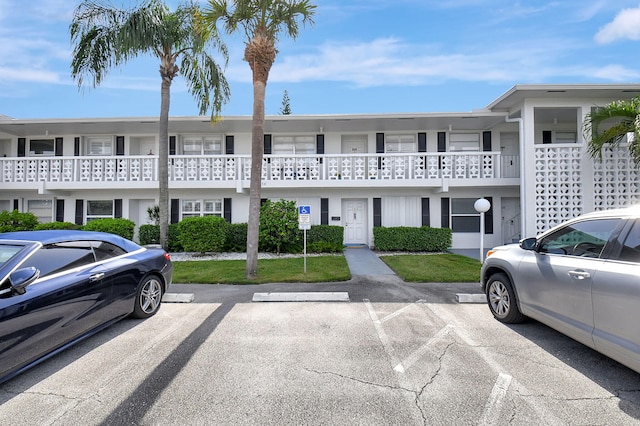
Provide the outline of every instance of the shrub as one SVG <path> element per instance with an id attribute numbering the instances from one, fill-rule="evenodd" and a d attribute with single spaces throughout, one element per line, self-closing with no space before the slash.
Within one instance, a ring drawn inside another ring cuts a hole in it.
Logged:
<path id="1" fill-rule="evenodd" d="M 322 225 L 313 225 L 309 231 L 307 231 L 307 252 L 316 253 L 332 253 L 341 252 L 344 247 L 343 241 L 344 228 L 340 226 Z M 303 231 L 300 231 L 300 240 L 303 241 Z"/>
<path id="2" fill-rule="evenodd" d="M 449 228 L 413 227 L 374 227 L 374 245 L 377 250 L 386 251 L 416 251 L 439 252 L 445 251 L 451 246 L 452 238 L 452 232 Z"/>
<path id="3" fill-rule="evenodd" d="M 224 247 L 224 251 L 231 252 L 246 252 L 247 242 L 247 223 L 241 223 L 237 224 L 227 224 L 227 232 Z"/>
<path id="4" fill-rule="evenodd" d="M 38 224 L 38 218 L 33 213 L 25 212 L 27 213 L 22 213 L 17 210 L 14 210 L 10 212 L 4 210 L 0 212 L 0 232 L 25 231 L 32 231 Z"/>
<path id="5" fill-rule="evenodd" d="M 17 209 L 10 212 L 5 210 L 5 211 L 0 212 L 0 232 L 22 231 L 27 230 L 33 230 L 38 224 L 38 219 L 33 213 L 27 212 L 19 212 Z"/>
<path id="6" fill-rule="evenodd" d="M 168 251 L 173 252 L 181 252 L 185 251 L 180 240 L 180 230 L 179 223 L 173 223 L 169 224 L 168 231 Z M 158 229 L 158 236 L 159 234 L 159 227 Z"/>
<path id="7" fill-rule="evenodd" d="M 78 230 L 83 227 L 74 223 L 68 222 L 50 222 L 46 223 L 40 223 L 33 229 L 38 230 Z"/>
<path id="8" fill-rule="evenodd" d="M 223 218 L 215 216 L 205 216 L 201 217 L 184 218 L 179 224 L 179 228 L 180 234 L 179 239 L 185 251 L 192 252 L 198 252 L 202 254 L 209 252 L 220 252 L 224 246 L 226 233 L 227 223 Z"/>
<path id="9" fill-rule="evenodd" d="M 121 218 L 102 218 L 90 221 L 82 227 L 83 230 L 90 231 L 95 231 L 112 233 L 131 240 L 133 239 L 135 224 L 132 220 Z"/>
<path id="10" fill-rule="evenodd" d="M 298 226 L 298 220 L 296 204 L 294 201 L 281 200 L 277 202 L 267 201 L 261 206 L 260 219 L 260 232 L 259 249 L 268 252 L 274 252 L 278 254 L 285 252 L 287 253 L 300 252 L 302 248 Z"/>
<path id="11" fill-rule="evenodd" d="M 139 237 L 140 245 L 159 244 L 160 238 L 160 230 L 158 225 L 145 224 L 139 227 Z"/>

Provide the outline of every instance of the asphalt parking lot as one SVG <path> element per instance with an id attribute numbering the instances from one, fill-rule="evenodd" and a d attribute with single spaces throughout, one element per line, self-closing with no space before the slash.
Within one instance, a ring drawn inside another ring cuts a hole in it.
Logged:
<path id="1" fill-rule="evenodd" d="M 0 423 L 16 425 L 229 425 L 336 424 L 387 425 L 566 424 L 613 425 L 640 424 L 640 375 L 535 321 L 508 327 L 494 320 L 485 305 L 456 303 L 456 294 L 478 291 L 476 284 L 406 284 L 391 275 L 374 281 L 363 276 L 346 283 L 305 285 L 297 284 L 272 284 L 259 286 L 173 285 L 170 291 L 195 294 L 193 303 L 165 303 L 157 315 L 145 321 L 125 320 L 0 386 Z M 347 302 L 252 302 L 255 292 L 311 291 L 320 292 L 347 292 Z"/>

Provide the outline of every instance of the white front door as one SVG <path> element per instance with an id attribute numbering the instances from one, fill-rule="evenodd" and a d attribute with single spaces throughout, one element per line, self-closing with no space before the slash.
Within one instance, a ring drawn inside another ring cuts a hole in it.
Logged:
<path id="1" fill-rule="evenodd" d="M 344 244 L 367 244 L 367 230 L 366 207 L 366 200 L 343 200 L 342 205 L 342 209 L 344 229 Z"/>

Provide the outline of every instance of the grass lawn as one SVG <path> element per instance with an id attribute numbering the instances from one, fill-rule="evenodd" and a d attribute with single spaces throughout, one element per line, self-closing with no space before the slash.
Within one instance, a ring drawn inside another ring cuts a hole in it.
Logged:
<path id="1" fill-rule="evenodd" d="M 408 282 L 479 282 L 480 278 L 481 261 L 460 255 L 447 253 L 439 253 L 437 254 L 420 254 L 392 255 L 380 256 L 380 258 L 404 280 Z"/>
<path id="2" fill-rule="evenodd" d="M 307 274 L 304 273 L 304 258 L 258 259 L 258 277 L 254 280 L 246 280 L 245 275 L 246 260 L 241 260 L 174 261 L 173 283 L 230 284 L 253 284 L 287 282 L 305 282 L 303 283 L 346 281 L 351 278 L 348 266 L 344 256 L 307 256 Z M 405 255 L 385 255 L 380 258 L 404 280 L 410 282 L 479 282 L 481 263 L 477 260 L 454 254 L 407 254 Z"/>

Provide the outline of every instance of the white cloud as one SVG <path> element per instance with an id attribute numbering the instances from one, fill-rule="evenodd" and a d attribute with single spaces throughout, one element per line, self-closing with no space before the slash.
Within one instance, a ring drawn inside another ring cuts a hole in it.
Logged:
<path id="1" fill-rule="evenodd" d="M 600 29 L 594 37 L 596 42 L 600 44 L 607 44 L 621 39 L 640 40 L 640 7 L 636 8 L 623 9 L 613 20 Z"/>
<path id="2" fill-rule="evenodd" d="M 637 70 L 628 68 L 620 65 L 609 65 L 611 66 L 606 66 L 600 69 L 594 70 L 593 74 L 597 77 L 603 79 L 611 81 L 620 82 L 625 82 L 637 80 L 640 76 L 640 74 Z"/>

